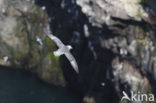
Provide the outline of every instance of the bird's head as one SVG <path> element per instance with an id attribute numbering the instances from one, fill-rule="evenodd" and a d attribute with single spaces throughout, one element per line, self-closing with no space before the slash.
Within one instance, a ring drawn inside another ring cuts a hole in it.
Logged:
<path id="1" fill-rule="evenodd" d="M 70 51 L 72 48 L 72 46 L 71 45 L 67 45 L 67 47 Z"/>

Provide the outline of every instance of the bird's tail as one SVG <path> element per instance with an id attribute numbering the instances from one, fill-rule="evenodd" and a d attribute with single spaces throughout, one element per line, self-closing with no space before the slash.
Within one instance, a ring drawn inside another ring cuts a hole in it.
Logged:
<path id="1" fill-rule="evenodd" d="M 63 52 L 62 53 L 60 49 L 57 50 L 53 52 L 55 56 L 60 56 L 64 53 Z"/>

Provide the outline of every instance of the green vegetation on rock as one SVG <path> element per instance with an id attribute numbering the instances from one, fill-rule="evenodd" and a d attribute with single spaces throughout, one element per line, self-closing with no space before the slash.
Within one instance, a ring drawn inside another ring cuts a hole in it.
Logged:
<path id="1" fill-rule="evenodd" d="M 57 61 L 59 61 L 59 56 L 55 56 L 52 52 L 47 54 L 49 55 L 48 56 L 51 58 L 53 58 Z"/>
<path id="2" fill-rule="evenodd" d="M 146 4 L 147 2 L 147 0 L 138 0 L 138 3 L 141 4 Z"/>
<path id="3" fill-rule="evenodd" d="M 141 20 L 142 18 L 142 12 L 139 10 L 137 13 L 136 18 L 137 16 L 137 19 Z"/>

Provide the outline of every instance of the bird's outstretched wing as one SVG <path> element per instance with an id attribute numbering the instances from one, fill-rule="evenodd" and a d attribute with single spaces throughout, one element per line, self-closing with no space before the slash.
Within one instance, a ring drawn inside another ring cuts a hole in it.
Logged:
<path id="1" fill-rule="evenodd" d="M 70 62 L 74 70 L 78 73 L 79 73 L 78 66 L 76 61 L 72 54 L 70 52 L 66 52 L 65 55 Z"/>
<path id="2" fill-rule="evenodd" d="M 61 48 L 63 46 L 65 45 L 61 42 L 61 40 L 60 39 L 53 35 L 48 33 L 46 33 L 48 37 L 54 41 L 59 48 Z"/>

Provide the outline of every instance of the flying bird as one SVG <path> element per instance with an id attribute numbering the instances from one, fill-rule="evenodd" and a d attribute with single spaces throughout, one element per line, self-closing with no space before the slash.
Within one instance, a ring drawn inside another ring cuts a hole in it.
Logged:
<path id="1" fill-rule="evenodd" d="M 6 57 L 3 57 L 4 62 L 6 63 L 8 60 L 8 56 L 4 56 Z"/>
<path id="2" fill-rule="evenodd" d="M 71 55 L 70 50 L 73 48 L 69 45 L 67 45 L 67 46 L 62 43 L 60 39 L 53 35 L 49 33 L 46 33 L 48 37 L 54 41 L 58 47 L 59 49 L 53 52 L 55 56 L 60 56 L 64 54 L 69 61 L 73 68 L 77 73 L 79 73 L 78 66 L 76 61 L 72 54 Z"/>
<path id="3" fill-rule="evenodd" d="M 37 36 L 36 37 L 36 41 L 41 45 L 43 45 L 43 43 L 41 39 Z"/>

